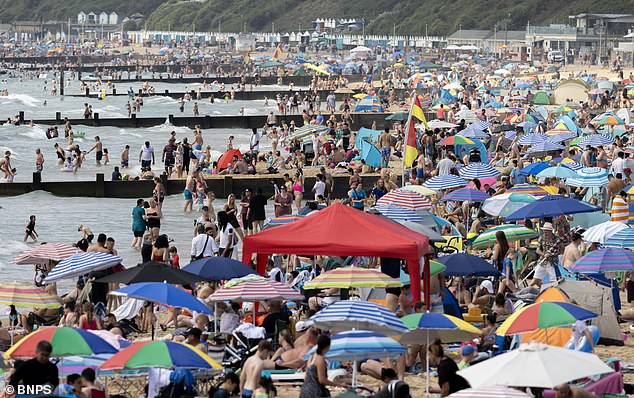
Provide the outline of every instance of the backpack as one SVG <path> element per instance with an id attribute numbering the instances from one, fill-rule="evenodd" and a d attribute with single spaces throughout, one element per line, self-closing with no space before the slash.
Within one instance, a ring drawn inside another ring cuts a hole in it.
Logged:
<path id="1" fill-rule="evenodd" d="M 391 394 L 391 398 L 411 398 L 409 385 L 404 382 L 400 380 L 394 380 L 388 384 L 387 389 Z"/>
<path id="2" fill-rule="evenodd" d="M 188 396 L 194 397 L 194 391 L 188 391 L 183 380 L 177 383 L 171 382 L 167 385 L 160 388 L 157 398 L 175 398 L 190 397 Z"/>

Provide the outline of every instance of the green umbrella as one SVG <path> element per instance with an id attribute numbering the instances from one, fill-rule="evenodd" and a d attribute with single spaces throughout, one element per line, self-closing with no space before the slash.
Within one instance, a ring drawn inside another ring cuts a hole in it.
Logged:
<path id="1" fill-rule="evenodd" d="M 472 243 L 472 248 L 481 248 L 493 246 L 496 242 L 496 233 L 501 230 L 505 233 L 507 240 L 514 241 L 530 239 L 534 238 L 538 235 L 535 231 L 520 225 L 507 224 L 491 228 L 485 231 L 476 238 Z"/>
<path id="2" fill-rule="evenodd" d="M 385 120 L 392 121 L 405 121 L 408 119 L 409 115 L 408 113 L 402 112 L 396 112 L 398 113 L 394 113 L 386 117 Z"/>
<path id="3" fill-rule="evenodd" d="M 259 66 L 262 68 L 267 68 L 283 66 L 283 64 L 279 62 L 275 61 L 266 61 Z"/>

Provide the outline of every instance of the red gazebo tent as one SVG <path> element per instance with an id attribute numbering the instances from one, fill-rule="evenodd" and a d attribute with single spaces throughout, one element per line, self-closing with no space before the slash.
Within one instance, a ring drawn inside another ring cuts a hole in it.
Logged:
<path id="1" fill-rule="evenodd" d="M 257 272 L 264 275 L 268 254 L 278 253 L 312 255 L 359 256 L 402 258 L 406 260 L 410 275 L 420 275 L 420 258 L 431 252 L 428 238 L 388 219 L 343 205 L 338 202 L 314 214 L 295 222 L 262 231 L 254 235 L 244 237 L 242 261 L 247 264 L 251 261 L 253 253 L 257 253 Z M 421 291 L 420 278 L 411 277 L 412 294 L 417 302 Z M 425 261 L 425 286 L 429 286 L 429 261 Z M 425 302 L 429 304 L 429 290 L 425 288 Z"/>

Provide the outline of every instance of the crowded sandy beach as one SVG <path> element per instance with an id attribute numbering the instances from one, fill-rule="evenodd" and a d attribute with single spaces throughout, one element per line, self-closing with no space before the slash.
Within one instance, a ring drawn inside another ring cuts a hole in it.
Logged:
<path id="1" fill-rule="evenodd" d="M 390 46 L 298 49 L 280 44 L 266 49 L 216 52 L 184 43 L 156 46 L 150 50 L 106 44 L 111 60 L 84 71 L 80 64 L 45 62 L 47 57 L 73 53 L 53 41 L 30 46 L 6 43 L 0 78 L 0 181 L 0 212 L 4 226 L 0 239 L 0 350 L 3 354 L 0 382 L 4 396 L 123 397 L 400 397 L 616 397 L 634 394 L 634 351 L 629 337 L 634 327 L 634 207 L 634 113 L 634 72 L 617 53 L 603 66 L 580 54 L 558 60 L 531 61 L 505 53 L 491 54 L 472 49 L 397 49 Z M 37 64 L 16 62 L 16 58 L 39 57 Z M 225 120 L 222 128 L 207 128 L 213 119 Z M 109 188 L 97 195 L 99 181 Z M 165 121 L 146 126 L 144 119 Z"/>

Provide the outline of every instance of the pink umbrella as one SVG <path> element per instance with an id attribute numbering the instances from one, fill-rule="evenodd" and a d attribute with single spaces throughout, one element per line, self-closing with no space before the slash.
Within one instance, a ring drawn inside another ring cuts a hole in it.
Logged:
<path id="1" fill-rule="evenodd" d="M 79 253 L 79 249 L 70 245 L 62 243 L 46 243 L 24 251 L 13 261 L 17 264 L 36 264 L 48 261 L 60 261 Z"/>
<path id="2" fill-rule="evenodd" d="M 222 288 L 218 290 L 209 297 L 207 300 L 213 302 L 231 300 L 236 301 L 248 301 L 283 300 L 303 300 L 304 296 L 298 291 L 281 283 L 273 281 L 258 275 L 249 275 L 244 277 L 231 280 Z"/>

